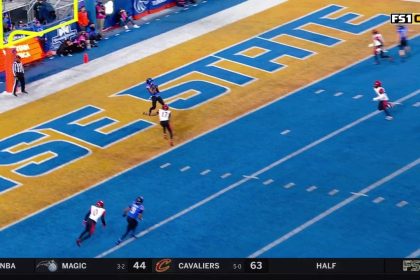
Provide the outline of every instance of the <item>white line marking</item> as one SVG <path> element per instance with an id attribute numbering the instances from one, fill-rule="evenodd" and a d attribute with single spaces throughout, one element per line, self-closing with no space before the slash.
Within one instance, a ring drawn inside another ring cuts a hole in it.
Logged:
<path id="1" fill-rule="evenodd" d="M 288 189 L 295 186 L 295 183 L 291 182 L 283 186 L 284 188 Z"/>
<path id="2" fill-rule="evenodd" d="M 404 201 L 400 201 L 400 202 L 396 204 L 396 206 L 401 208 L 407 205 L 408 203 L 409 202 L 402 200 Z"/>
<path id="3" fill-rule="evenodd" d="M 417 103 L 413 104 L 414 107 L 420 107 L 420 102 L 415 102 Z"/>
<path id="4" fill-rule="evenodd" d="M 358 94 L 360 95 L 353 96 L 353 100 L 354 99 L 356 100 L 361 98 L 364 96 L 362 95 Z"/>
<path id="5" fill-rule="evenodd" d="M 353 195 L 351 196 L 332 207 L 313 218 L 272 242 L 248 256 L 248 258 L 255 258 L 282 243 L 316 223 L 340 209 L 345 206 L 356 200 L 361 197 L 358 195 Z M 363 189 L 358 192 L 365 194 L 373 190 L 403 173 L 419 164 L 420 164 L 420 158 L 397 170 Z"/>
<path id="6" fill-rule="evenodd" d="M 411 255 L 409 255 L 405 258 L 416 258 L 420 256 L 420 248 L 418 249 L 410 254 Z"/>
<path id="7" fill-rule="evenodd" d="M 420 3 L 420 0 L 404 0 L 402 1 L 413 2 Z"/>
<path id="8" fill-rule="evenodd" d="M 307 192 L 311 192 L 317 189 L 317 187 L 315 186 L 311 186 L 306 189 Z"/>
<path id="9" fill-rule="evenodd" d="M 385 200 L 383 197 L 379 197 L 375 198 L 372 202 L 376 203 L 376 204 L 380 203 Z"/>
<path id="10" fill-rule="evenodd" d="M 192 167 L 188 166 L 186 166 L 182 168 L 179 170 L 182 172 L 184 172 L 190 169 Z"/>
<path id="11" fill-rule="evenodd" d="M 281 135 L 285 135 L 291 132 L 289 131 L 291 130 L 285 130 L 280 133 Z"/>
<path id="12" fill-rule="evenodd" d="M 333 95 L 337 97 L 342 95 L 345 93 L 341 92 L 338 92 Z"/>
<path id="13" fill-rule="evenodd" d="M 350 193 L 354 195 L 363 196 L 367 197 L 369 195 L 364 194 L 364 193 L 350 192 Z"/>
<path id="14" fill-rule="evenodd" d="M 207 169 L 203 171 L 199 174 L 201 175 L 205 175 L 211 172 L 211 170 L 209 169 Z"/>
<path id="15" fill-rule="evenodd" d="M 170 163 L 166 163 L 160 166 L 161 169 L 162 167 L 162 169 L 167 167 L 171 165 Z"/>
<path id="16" fill-rule="evenodd" d="M 332 190 L 328 193 L 330 196 L 333 196 L 339 192 L 340 191 L 336 189 L 334 189 Z"/>
<path id="17" fill-rule="evenodd" d="M 257 176 L 249 175 L 251 176 L 245 175 L 243 175 L 244 178 L 249 179 L 254 179 L 258 180 L 259 178 Z"/>
<path id="18" fill-rule="evenodd" d="M 315 94 L 319 94 L 325 91 L 324 89 L 320 89 L 316 91 L 315 90 Z"/>
<path id="19" fill-rule="evenodd" d="M 264 185 L 268 185 L 274 182 L 274 180 L 273 179 L 269 179 L 263 182 Z"/>
<path id="20" fill-rule="evenodd" d="M 222 175 L 221 178 L 224 179 L 232 175 L 231 173 L 226 173 Z"/>

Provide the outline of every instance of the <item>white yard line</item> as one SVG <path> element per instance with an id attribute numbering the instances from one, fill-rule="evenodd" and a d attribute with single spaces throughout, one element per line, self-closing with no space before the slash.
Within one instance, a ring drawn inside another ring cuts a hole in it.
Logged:
<path id="1" fill-rule="evenodd" d="M 313 225 L 327 217 L 333 213 L 354 201 L 360 198 L 360 195 L 353 195 L 339 203 L 306 222 L 284 235 L 248 256 L 248 258 L 254 258 L 258 257 L 268 251 L 284 242 L 296 235 L 300 233 L 309 227 Z M 388 182 L 398 176 L 416 166 L 420 163 L 420 157 L 418 159 L 412 162 L 397 170 L 385 177 L 372 184 L 361 190 L 358 192 L 365 194 Z"/>

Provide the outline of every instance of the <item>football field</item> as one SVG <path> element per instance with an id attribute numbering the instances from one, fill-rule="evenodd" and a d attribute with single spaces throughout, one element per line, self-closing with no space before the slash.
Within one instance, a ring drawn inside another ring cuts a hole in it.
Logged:
<path id="1" fill-rule="evenodd" d="M 416 12 L 420 4 L 406 1 L 314 1 L 288 0 L 196 37 L 38 100 L 2 113 L 0 139 L 0 257 L 352 257 L 418 257 L 420 253 L 420 191 L 420 85 L 417 80 L 420 69 L 420 25 L 410 25 L 411 55 L 403 62 L 398 57 L 395 27 L 389 23 L 389 14 L 395 11 Z M 150 106 L 144 80 L 150 76 L 155 78 L 172 111 L 176 147 L 170 147 L 164 139 L 157 118 L 142 115 Z M 117 246 L 115 242 L 125 230 L 126 224 L 121 212 L 138 194 L 144 197 L 144 219 L 139 225 L 136 239 L 131 238 Z M 107 228 L 98 225 L 95 234 L 78 248 L 74 242 L 83 229 L 82 221 L 90 205 L 99 200 L 105 201 Z M 386 121 L 383 112 L 377 111 L 372 87 L 375 80 L 381 80 L 392 101 L 402 103 L 391 110 L 395 120 Z M 371 31 L 376 28 L 382 32 L 394 61 L 374 65 L 370 47 Z M 220 14 L 215 13 L 199 24 L 212 25 Z M 174 15 L 165 20 L 178 23 L 184 18 Z M 232 1 L 232 10 L 248 1 Z M 208 5 L 216 5 L 218 1 L 209 1 Z"/>

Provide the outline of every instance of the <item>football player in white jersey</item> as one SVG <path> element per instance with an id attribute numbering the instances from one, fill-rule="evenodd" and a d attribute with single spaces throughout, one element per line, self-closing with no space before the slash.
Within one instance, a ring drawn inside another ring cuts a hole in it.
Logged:
<path id="1" fill-rule="evenodd" d="M 384 39 L 382 35 L 376 30 L 373 30 L 372 32 L 372 36 L 373 44 L 371 44 L 373 47 L 374 53 L 373 51 L 375 62 L 375 64 L 379 64 L 380 62 L 379 58 L 385 58 L 392 62 L 393 60 L 393 58 L 385 53 L 386 52 L 384 44 Z"/>
<path id="2" fill-rule="evenodd" d="M 166 131 L 170 132 L 169 133 L 170 141 L 170 145 L 173 146 L 173 132 L 170 124 L 171 112 L 169 109 L 169 105 L 165 104 L 161 107 L 163 108 L 158 110 L 158 112 L 153 116 L 159 115 L 160 123 L 163 129 L 164 139 L 167 139 L 167 135 Z"/>
<path id="3" fill-rule="evenodd" d="M 96 224 L 99 219 L 101 219 L 104 228 L 106 226 L 105 217 L 106 210 L 105 210 L 104 206 L 104 202 L 100 200 L 95 205 L 91 205 L 89 212 L 86 215 L 83 222 L 85 225 L 85 230 L 81 233 L 79 237 L 76 241 L 76 244 L 80 247 L 81 243 L 85 240 L 91 237 L 95 230 Z"/>
<path id="4" fill-rule="evenodd" d="M 374 90 L 377 96 L 372 100 L 375 101 L 379 101 L 378 106 L 378 110 L 383 111 L 384 111 L 386 120 L 392 120 L 393 118 L 389 111 L 390 108 L 392 108 L 393 103 L 390 102 L 385 90 L 382 86 L 382 83 L 379 81 L 375 81 L 374 86 Z"/>

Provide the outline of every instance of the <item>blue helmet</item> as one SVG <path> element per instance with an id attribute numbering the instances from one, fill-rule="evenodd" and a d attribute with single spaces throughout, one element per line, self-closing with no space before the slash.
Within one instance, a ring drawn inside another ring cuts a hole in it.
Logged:
<path id="1" fill-rule="evenodd" d="M 152 78 L 148 78 L 146 81 L 146 83 L 150 85 L 151 84 L 153 83 L 153 79 Z"/>
<path id="2" fill-rule="evenodd" d="M 140 197 L 137 197 L 135 202 L 136 204 L 140 204 L 143 203 L 143 199 L 144 200 L 142 196 L 138 196 Z"/>

